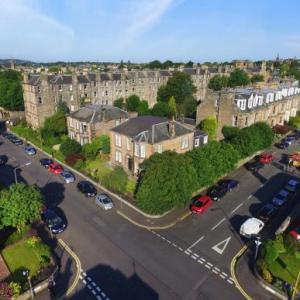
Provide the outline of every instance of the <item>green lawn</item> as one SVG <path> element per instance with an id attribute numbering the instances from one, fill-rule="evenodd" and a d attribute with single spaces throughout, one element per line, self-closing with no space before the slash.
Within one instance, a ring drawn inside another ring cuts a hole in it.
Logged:
<path id="1" fill-rule="evenodd" d="M 288 254 L 281 254 L 279 258 L 269 267 L 269 269 L 273 275 L 274 276 L 279 278 L 291 284 L 295 284 L 300 267 L 300 258 L 297 258 Z M 300 281 L 298 285 L 298 290 L 300 290 Z"/>
<path id="2" fill-rule="evenodd" d="M 27 280 L 22 273 L 25 269 L 30 270 L 30 277 L 37 275 L 40 268 L 40 255 L 36 250 L 26 243 L 27 240 L 23 240 L 23 241 L 11 246 L 7 247 L 2 251 L 2 255 L 11 273 L 12 278 L 11 279 L 24 285 Z"/>
<path id="3" fill-rule="evenodd" d="M 111 172 L 111 170 L 107 165 L 107 160 L 106 160 L 99 156 L 97 156 L 96 159 L 92 160 L 87 160 L 86 165 L 86 170 L 89 174 L 93 174 L 94 170 L 96 172 L 94 173 L 96 178 L 101 180 L 102 178 Z"/>

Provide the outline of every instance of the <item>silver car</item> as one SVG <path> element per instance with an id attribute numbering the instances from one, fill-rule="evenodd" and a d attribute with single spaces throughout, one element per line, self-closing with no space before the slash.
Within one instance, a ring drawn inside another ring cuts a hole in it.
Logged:
<path id="1" fill-rule="evenodd" d="M 283 189 L 284 190 L 280 190 L 280 191 L 272 200 L 272 204 L 278 207 L 282 206 L 287 200 L 288 196 L 289 196 L 289 192 Z"/>
<path id="2" fill-rule="evenodd" d="M 108 210 L 113 208 L 113 204 L 112 200 L 108 195 L 104 193 L 100 193 L 100 194 L 96 196 L 96 204 L 103 208 L 104 210 Z"/>
<path id="3" fill-rule="evenodd" d="M 61 171 L 60 175 L 63 179 L 65 182 L 66 183 L 73 183 L 75 180 L 75 176 L 69 171 L 66 170 L 62 172 Z"/>

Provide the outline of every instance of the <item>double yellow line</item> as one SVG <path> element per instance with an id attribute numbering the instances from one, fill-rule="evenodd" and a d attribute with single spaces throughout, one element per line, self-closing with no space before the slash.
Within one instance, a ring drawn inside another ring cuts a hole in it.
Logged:
<path id="1" fill-rule="evenodd" d="M 233 258 L 231 262 L 230 268 L 231 274 L 231 276 L 237 288 L 244 297 L 248 300 L 253 300 L 243 289 L 240 285 L 236 277 L 235 270 L 236 263 L 238 258 L 242 255 L 244 254 L 244 253 L 247 249 L 248 248 L 247 245 L 244 245 Z"/>

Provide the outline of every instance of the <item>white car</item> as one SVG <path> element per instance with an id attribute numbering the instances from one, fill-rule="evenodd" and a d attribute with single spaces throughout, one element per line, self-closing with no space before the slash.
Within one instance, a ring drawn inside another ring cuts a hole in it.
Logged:
<path id="1" fill-rule="evenodd" d="M 113 203 L 111 199 L 108 195 L 104 193 L 100 193 L 100 194 L 96 196 L 96 204 L 103 208 L 104 210 L 108 210 L 113 208 Z"/>
<path id="2" fill-rule="evenodd" d="M 298 187 L 298 186 L 300 182 L 296 180 L 292 179 L 291 180 L 290 179 L 285 187 L 285 189 L 291 192 L 295 192 Z"/>
<path id="3" fill-rule="evenodd" d="M 252 218 L 248 218 L 241 226 L 239 231 L 241 235 L 247 238 L 250 238 L 258 235 L 265 225 L 264 222 L 256 218 L 250 217 Z"/>
<path id="4" fill-rule="evenodd" d="M 280 190 L 280 191 L 272 200 L 272 204 L 273 204 L 278 207 L 283 205 L 287 200 L 289 193 L 289 192 L 283 189 L 284 190 Z"/>
<path id="5" fill-rule="evenodd" d="M 75 180 L 75 176 L 69 171 L 66 170 L 62 172 L 61 171 L 60 175 L 66 183 L 73 183 Z"/>

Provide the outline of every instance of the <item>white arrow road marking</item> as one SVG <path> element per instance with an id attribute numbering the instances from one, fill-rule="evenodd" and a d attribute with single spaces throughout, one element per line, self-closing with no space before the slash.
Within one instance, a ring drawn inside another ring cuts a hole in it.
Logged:
<path id="1" fill-rule="evenodd" d="M 228 244 L 231 239 L 231 236 L 230 236 L 224 240 L 220 242 L 211 248 L 214 250 L 218 253 L 222 255 Z"/>

